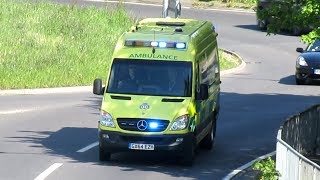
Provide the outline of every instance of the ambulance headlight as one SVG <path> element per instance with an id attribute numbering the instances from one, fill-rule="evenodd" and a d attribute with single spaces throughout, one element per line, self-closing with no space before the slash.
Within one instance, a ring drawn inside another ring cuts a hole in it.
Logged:
<path id="1" fill-rule="evenodd" d="M 189 115 L 183 115 L 179 117 L 174 120 L 170 128 L 171 132 L 172 131 L 182 130 L 187 128 L 189 119 Z"/>
<path id="2" fill-rule="evenodd" d="M 100 118 L 99 119 L 100 125 L 108 127 L 115 127 L 115 124 L 112 117 L 108 112 L 101 110 L 100 114 Z"/>

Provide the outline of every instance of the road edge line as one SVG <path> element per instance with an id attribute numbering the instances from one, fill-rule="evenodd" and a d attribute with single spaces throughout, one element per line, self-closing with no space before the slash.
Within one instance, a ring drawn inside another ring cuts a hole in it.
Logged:
<path id="1" fill-rule="evenodd" d="M 273 152 L 263 155 L 249 162 L 244 165 L 241 166 L 234 170 L 222 179 L 223 180 L 229 180 L 235 176 L 242 171 L 248 168 L 254 164 L 254 162 L 257 162 L 255 161 L 266 159 L 268 157 L 272 156 L 276 154 L 276 151 L 273 151 Z"/>
<path id="2" fill-rule="evenodd" d="M 99 145 L 99 144 L 98 140 L 97 142 L 95 142 L 91 144 L 89 144 L 89 145 L 85 147 L 80 149 L 77 151 L 75 152 L 81 153 L 85 152 L 91 149 L 92 148 L 93 148 Z"/>
<path id="3" fill-rule="evenodd" d="M 221 74 L 220 75 L 222 76 L 236 72 L 243 70 L 245 68 L 246 64 L 242 57 L 236 53 L 232 51 L 221 48 L 218 48 L 221 50 L 226 53 L 236 56 L 241 62 L 242 63 L 238 66 L 234 68 L 229 69 L 221 71 Z"/>
<path id="4" fill-rule="evenodd" d="M 63 163 L 55 163 L 52 165 L 44 171 L 33 180 L 43 180 L 47 177 L 54 171 L 63 165 Z"/>

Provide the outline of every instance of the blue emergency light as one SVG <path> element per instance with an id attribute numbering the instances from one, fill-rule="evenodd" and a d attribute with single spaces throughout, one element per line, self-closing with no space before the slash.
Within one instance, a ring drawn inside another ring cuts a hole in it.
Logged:
<path id="1" fill-rule="evenodd" d="M 167 43 L 165 42 L 159 42 L 159 47 L 162 48 L 166 48 L 167 47 Z"/>
<path id="2" fill-rule="evenodd" d="M 149 125 L 150 129 L 157 129 L 159 125 L 158 124 L 157 122 L 150 122 Z"/>
<path id="3" fill-rule="evenodd" d="M 176 43 L 175 45 L 177 49 L 185 49 L 186 48 L 186 44 L 184 43 L 178 42 L 180 43 Z"/>
<path id="4" fill-rule="evenodd" d="M 125 42 L 125 46 L 130 46 L 147 47 L 151 47 L 168 48 L 172 48 L 184 50 L 187 47 L 185 42 L 174 42 L 156 41 L 144 41 L 130 40 L 126 40 Z"/>

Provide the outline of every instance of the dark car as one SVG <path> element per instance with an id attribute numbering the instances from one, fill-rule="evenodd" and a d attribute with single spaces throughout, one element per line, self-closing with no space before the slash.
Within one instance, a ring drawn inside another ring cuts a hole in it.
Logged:
<path id="1" fill-rule="evenodd" d="M 296 65 L 296 72 L 295 74 L 296 84 L 301 85 L 301 84 L 305 84 L 311 81 L 320 81 L 320 39 L 316 39 L 313 43 L 309 44 L 305 50 L 304 49 L 300 47 L 296 49 L 296 51 L 302 53 L 298 56 L 297 60 Z"/>

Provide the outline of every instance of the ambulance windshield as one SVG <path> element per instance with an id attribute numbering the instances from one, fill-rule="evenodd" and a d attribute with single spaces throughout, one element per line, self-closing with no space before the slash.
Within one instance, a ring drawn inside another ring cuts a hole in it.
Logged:
<path id="1" fill-rule="evenodd" d="M 111 72 L 108 83 L 107 92 L 109 93 L 126 94 L 145 95 L 166 96 L 187 97 L 191 97 L 192 83 L 192 62 L 176 61 L 145 60 L 135 60 L 119 59 L 115 59 L 111 68 Z"/>

